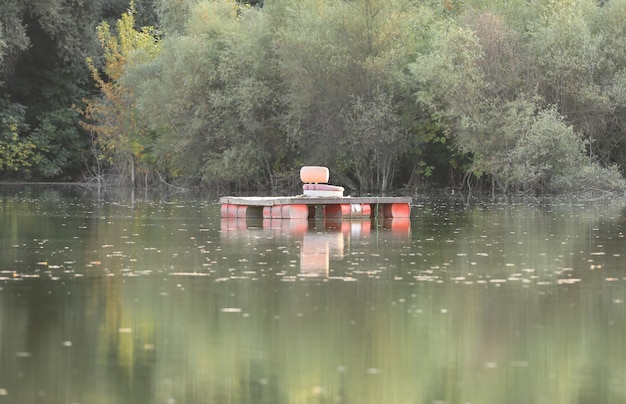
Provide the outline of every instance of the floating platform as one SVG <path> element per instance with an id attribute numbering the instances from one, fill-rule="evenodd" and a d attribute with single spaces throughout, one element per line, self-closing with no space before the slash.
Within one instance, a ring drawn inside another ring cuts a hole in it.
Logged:
<path id="1" fill-rule="evenodd" d="M 311 197 L 301 195 L 297 196 L 261 197 L 220 197 L 221 211 L 221 216 L 225 218 L 242 218 L 246 217 L 253 218 L 276 219 L 309 219 L 316 217 L 316 212 L 321 211 L 324 218 L 368 218 L 372 217 L 395 218 L 409 218 L 411 211 L 410 204 L 412 200 L 410 197 Z"/>

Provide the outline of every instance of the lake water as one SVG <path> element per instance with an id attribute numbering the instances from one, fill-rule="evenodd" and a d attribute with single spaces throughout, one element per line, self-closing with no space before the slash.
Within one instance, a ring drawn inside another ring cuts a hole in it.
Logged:
<path id="1" fill-rule="evenodd" d="M 0 403 L 500 403 L 626 403 L 626 242 L 626 200 L 538 200 L 482 202 L 415 196 L 410 221 L 284 221 L 221 220 L 217 200 L 184 194 L 133 197 L 130 191 L 101 192 L 74 187 L 28 187 L 0 186 Z"/>

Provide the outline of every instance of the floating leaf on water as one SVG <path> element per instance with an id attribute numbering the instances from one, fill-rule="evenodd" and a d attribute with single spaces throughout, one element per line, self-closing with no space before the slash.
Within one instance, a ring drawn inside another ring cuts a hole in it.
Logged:
<path id="1" fill-rule="evenodd" d="M 496 369 L 498 367 L 497 363 L 493 362 L 487 362 L 484 364 L 485 368 L 490 369 Z"/>
<path id="2" fill-rule="evenodd" d="M 240 308 L 236 308 L 232 307 L 230 308 L 223 308 L 221 311 L 225 313 L 241 313 L 242 311 L 242 309 Z"/>
<path id="3" fill-rule="evenodd" d="M 581 281 L 581 279 L 577 278 L 568 278 L 564 279 L 558 279 L 557 283 L 560 284 L 573 284 Z"/>
<path id="4" fill-rule="evenodd" d="M 119 328 L 118 331 L 120 333 L 132 333 L 132 329 L 130 328 Z"/>
<path id="5" fill-rule="evenodd" d="M 321 386 L 315 386 L 313 387 L 312 388 L 312 395 L 316 396 L 323 395 L 327 394 L 327 390 L 325 387 Z"/>

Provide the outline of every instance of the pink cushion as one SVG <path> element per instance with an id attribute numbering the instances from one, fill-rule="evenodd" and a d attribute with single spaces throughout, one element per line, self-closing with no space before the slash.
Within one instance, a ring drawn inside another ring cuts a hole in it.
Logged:
<path id="1" fill-rule="evenodd" d="M 304 184 L 303 186 L 303 190 L 307 190 L 328 191 L 339 191 L 343 192 L 344 188 L 340 186 L 336 186 L 325 184 Z"/>

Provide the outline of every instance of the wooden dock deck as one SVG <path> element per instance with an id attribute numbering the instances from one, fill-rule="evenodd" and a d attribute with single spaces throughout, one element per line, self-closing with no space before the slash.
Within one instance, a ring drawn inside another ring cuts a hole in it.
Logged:
<path id="1" fill-rule="evenodd" d="M 258 197 L 220 197 L 221 211 L 221 217 L 250 217 L 300 219 L 314 218 L 319 209 L 326 218 L 368 218 L 373 217 L 396 218 L 409 218 L 411 211 L 410 204 L 413 198 L 407 197 L 378 197 L 374 196 L 360 197 L 310 197 L 300 195 L 296 196 Z"/>

